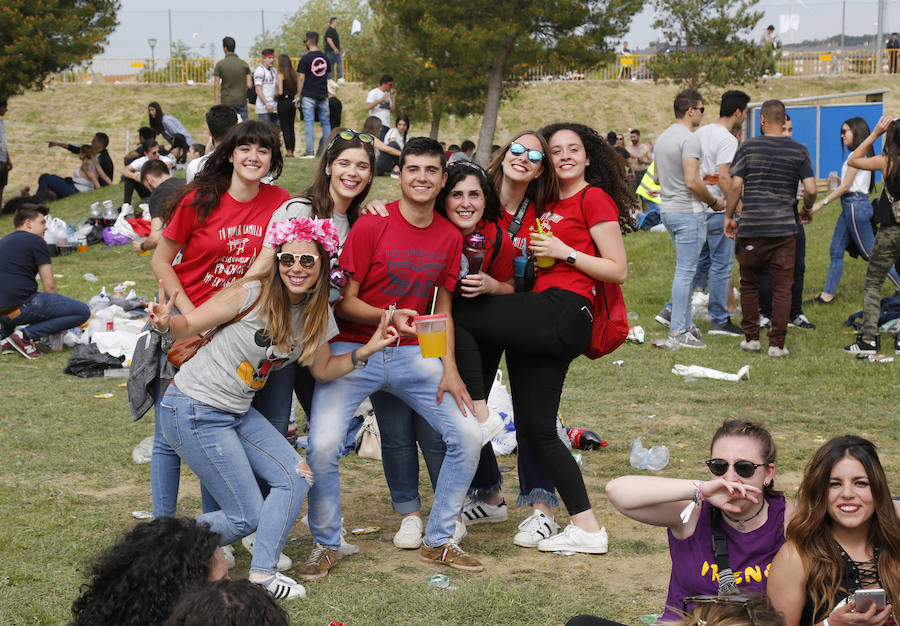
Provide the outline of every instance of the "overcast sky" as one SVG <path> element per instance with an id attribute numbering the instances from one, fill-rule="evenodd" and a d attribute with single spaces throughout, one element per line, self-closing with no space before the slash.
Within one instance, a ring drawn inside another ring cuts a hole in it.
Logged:
<path id="1" fill-rule="evenodd" d="M 229 34 L 236 39 L 238 55 L 246 55 L 253 40 L 262 31 L 263 23 L 268 30 L 276 30 L 285 17 L 295 12 L 298 6 L 297 0 L 256 0 L 249 11 L 247 0 L 193 0 L 189 3 L 172 0 L 155 0 L 152 11 L 146 10 L 150 2 L 135 0 L 122 0 L 121 25 L 111 36 L 104 57 L 148 58 L 151 51 L 146 39 L 154 37 L 158 41 L 155 52 L 157 57 L 168 56 L 169 30 L 168 9 L 172 11 L 172 40 L 182 40 L 204 56 L 210 56 L 210 43 L 215 56 L 221 56 L 221 38 Z M 766 13 L 761 24 L 752 35 L 758 39 L 767 23 L 780 28 L 779 16 L 795 13 L 799 16 L 799 31 L 783 33 L 781 38 L 787 43 L 837 34 L 841 31 L 842 0 L 761 0 L 757 7 Z M 846 30 L 848 34 L 875 34 L 877 0 L 846 0 L 847 13 Z M 650 26 L 653 19 L 652 2 L 648 0 L 646 9 L 634 18 L 631 30 L 625 38 L 632 49 L 644 47 L 658 36 Z M 886 0 L 886 33 L 900 29 L 900 0 Z M 341 24 L 340 32 L 345 35 L 349 25 Z M 309 25 L 323 31 L 325 25 Z M 191 10 L 183 10 L 187 4 Z"/>

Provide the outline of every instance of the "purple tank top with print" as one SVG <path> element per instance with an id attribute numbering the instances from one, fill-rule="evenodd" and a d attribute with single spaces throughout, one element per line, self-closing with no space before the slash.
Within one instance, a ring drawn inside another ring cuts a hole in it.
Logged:
<path id="1" fill-rule="evenodd" d="M 672 567 L 665 611 L 661 620 L 677 621 L 681 618 L 673 610 L 682 611 L 682 598 L 697 595 L 714 595 L 718 593 L 718 568 L 712 548 L 711 533 L 711 504 L 703 501 L 700 515 L 694 533 L 686 539 L 678 539 L 668 530 L 668 538 Z M 784 526 L 785 498 L 781 495 L 767 497 L 769 505 L 767 521 L 763 526 L 750 532 L 742 533 L 723 521 L 720 526 L 726 537 L 730 562 L 736 581 L 741 592 L 765 593 L 769 567 L 775 555 L 784 542 Z"/>

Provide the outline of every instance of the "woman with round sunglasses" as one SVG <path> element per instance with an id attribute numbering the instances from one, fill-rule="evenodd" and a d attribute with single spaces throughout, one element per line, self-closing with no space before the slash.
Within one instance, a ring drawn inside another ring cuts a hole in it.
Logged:
<path id="1" fill-rule="evenodd" d="M 772 436 L 762 424 L 732 419 L 723 423 L 714 434 L 710 447 L 710 458 L 705 462 L 711 476 L 704 480 L 662 478 L 654 476 L 623 476 L 610 481 L 606 487 L 606 495 L 618 511 L 637 521 L 666 528 L 672 567 L 663 621 L 677 621 L 684 597 L 719 594 L 723 578 L 719 577 L 720 566 L 713 548 L 713 534 L 723 536 L 727 547 L 728 561 L 739 593 L 764 593 L 766 589 L 766 572 L 784 541 L 785 529 L 794 508 L 774 486 L 776 451 Z"/>
<path id="2" fill-rule="evenodd" d="M 811 212 L 815 213 L 835 199 L 840 198 L 841 210 L 836 221 L 829 249 L 830 260 L 824 288 L 812 301 L 827 304 L 833 301 L 843 270 L 843 260 L 848 244 L 852 241 L 862 258 L 868 262 L 873 247 L 874 235 L 871 222 L 874 210 L 868 194 L 874 189 L 874 177 L 871 171 L 851 166 L 847 157 L 842 166 L 840 184 L 823 199 L 813 205 Z M 842 124 L 840 137 L 842 150 L 847 149 L 853 154 L 870 134 L 868 123 L 861 117 L 852 117 Z M 900 291 L 900 276 L 892 266 L 887 276 Z M 874 157 L 874 152 L 871 143 L 866 150 L 865 157 Z"/>
<path id="3" fill-rule="evenodd" d="M 166 225 L 151 262 L 154 275 L 163 282 L 167 293 L 174 294 L 173 300 L 178 311 L 187 314 L 208 300 L 217 292 L 243 276 L 262 247 L 265 229 L 274 211 L 290 196 L 285 189 L 261 182 L 267 174 L 276 178 L 280 175 L 283 163 L 278 137 L 269 125 L 249 120 L 230 129 L 192 182 L 182 188 L 161 216 Z M 180 459 L 163 438 L 157 420 L 151 463 L 151 484 L 154 517 L 175 515 L 180 476 Z M 166 353 L 161 351 L 155 395 L 158 416 L 159 402 L 176 370 L 166 359 Z M 204 492 L 204 511 L 216 508 L 215 502 Z M 181 261 L 173 265 L 180 252 Z"/>
<path id="4" fill-rule="evenodd" d="M 192 469 L 222 509 L 204 513 L 196 518 L 221 535 L 222 546 L 256 532 L 249 578 L 281 599 L 304 598 L 305 588 L 277 571 L 279 555 L 300 511 L 313 477 L 308 465 L 269 420 L 251 405 L 255 393 L 265 386 L 269 374 L 296 360 L 307 366 L 318 381 L 326 382 L 352 372 L 356 361 L 364 362 L 373 354 L 398 338 L 396 330 L 387 326 L 386 314 L 369 342 L 350 354 L 332 356 L 327 342 L 339 333 L 329 303 L 329 258 L 338 251 L 339 239 L 333 221 L 301 217 L 271 225 L 266 242 L 275 248 L 277 261 L 261 279 L 252 276 L 235 283 L 186 314 L 172 315 L 177 291 L 167 300 L 163 280 L 159 280 L 160 301 L 147 306 L 153 328 L 167 338 L 187 337 L 214 327 L 216 333 L 179 369 L 160 404 L 159 424 L 166 442 Z M 264 496 L 257 482 L 257 476 L 270 487 Z"/>
<path id="5" fill-rule="evenodd" d="M 595 130 L 581 124 L 565 123 L 549 125 L 540 131 L 550 148 L 549 154 L 559 182 L 559 197 L 544 209 L 534 230 L 525 222 L 516 235 L 525 237 L 527 249 L 537 257 L 539 268 L 531 291 L 460 303 L 456 350 L 505 350 L 518 438 L 529 441 L 542 468 L 550 477 L 569 514 L 571 523 L 560 533 L 536 542 L 540 551 L 568 550 L 587 553 L 605 553 L 608 548 L 607 532 L 597 523 L 578 464 L 558 436 L 555 422 L 569 363 L 588 348 L 592 331 L 592 306 L 598 280 L 622 284 L 627 276 L 627 262 L 622 233 L 631 225 L 630 213 L 636 199 L 625 178 L 624 164 Z"/>
<path id="6" fill-rule="evenodd" d="M 847 435 L 830 440 L 817 451 L 807 466 L 798 491 L 795 513 L 787 527 L 787 541 L 776 556 L 769 573 L 768 595 L 775 609 L 783 614 L 787 626 L 878 626 L 895 623 L 891 607 L 900 592 L 900 503 L 892 500 L 887 479 L 873 443 L 859 436 Z M 880 605 L 862 596 L 865 589 L 877 589 L 883 592 Z"/>

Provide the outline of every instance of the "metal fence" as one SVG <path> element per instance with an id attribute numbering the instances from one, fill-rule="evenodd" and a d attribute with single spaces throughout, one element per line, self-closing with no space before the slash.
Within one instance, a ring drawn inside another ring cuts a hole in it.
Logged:
<path id="1" fill-rule="evenodd" d="M 209 58 L 180 59 L 176 58 L 142 59 L 114 58 L 96 58 L 85 62 L 81 66 L 55 75 L 56 80 L 67 83 L 109 83 L 132 82 L 182 84 L 199 84 L 212 82 L 214 66 L 219 59 Z M 886 73 L 898 73 L 898 56 L 896 50 L 861 50 L 783 52 L 776 61 L 776 72 L 786 76 L 855 75 Z M 553 67 L 540 65 L 529 68 L 519 77 L 527 81 L 576 80 L 644 80 L 653 78 L 652 63 L 656 54 L 619 55 L 607 65 L 588 67 Z M 343 65 L 344 78 L 351 82 L 362 78 L 355 75 L 352 61 L 345 57 Z M 259 59 L 251 58 L 246 60 L 252 69 L 259 64 Z M 300 59 L 293 59 L 295 65 Z"/>

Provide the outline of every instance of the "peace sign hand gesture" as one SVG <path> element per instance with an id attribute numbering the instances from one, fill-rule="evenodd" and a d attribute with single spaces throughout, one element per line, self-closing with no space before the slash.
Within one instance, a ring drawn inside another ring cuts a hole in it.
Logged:
<path id="1" fill-rule="evenodd" d="M 147 303 L 142 302 L 146 307 L 146 311 L 150 314 L 151 324 L 158 331 L 162 333 L 168 332 L 170 324 L 172 311 L 175 303 L 175 299 L 179 292 L 176 290 L 171 297 L 167 299 L 164 285 L 160 279 L 158 289 L 158 297 L 157 301 Z"/>

